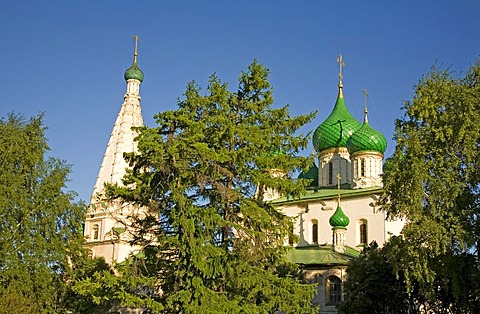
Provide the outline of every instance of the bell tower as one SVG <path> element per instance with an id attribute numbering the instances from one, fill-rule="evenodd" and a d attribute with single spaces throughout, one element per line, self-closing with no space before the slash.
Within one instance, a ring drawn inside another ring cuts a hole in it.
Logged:
<path id="1" fill-rule="evenodd" d="M 108 200 L 105 195 L 105 184 L 115 184 L 122 185 L 122 179 L 126 172 L 128 165 L 123 156 L 123 154 L 138 151 L 134 140 L 138 133 L 131 128 L 143 126 L 143 120 L 140 101 L 140 86 L 145 76 L 137 65 L 139 36 L 134 35 L 135 43 L 133 63 L 125 72 L 124 76 L 127 86 L 124 100 L 110 136 L 100 169 L 96 181 L 85 221 L 84 235 L 88 246 L 93 256 L 103 256 L 108 263 L 120 262 L 139 249 L 129 244 L 133 233 L 131 226 L 132 218 L 141 215 L 142 209 L 128 203 Z"/>

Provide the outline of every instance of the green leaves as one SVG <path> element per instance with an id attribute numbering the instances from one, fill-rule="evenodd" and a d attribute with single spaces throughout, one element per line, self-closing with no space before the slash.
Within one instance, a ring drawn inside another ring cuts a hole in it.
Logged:
<path id="1" fill-rule="evenodd" d="M 70 169 L 63 161 L 53 158 L 44 158 L 48 148 L 42 123 L 43 115 L 32 117 L 28 122 L 19 115 L 12 114 L 6 119 L 0 120 L 0 266 L 0 296 L 20 298 L 19 302 L 34 309 L 32 312 L 41 313 L 51 313 L 62 309 L 62 300 L 66 285 L 64 278 L 70 271 L 69 260 L 79 248 L 82 237 L 83 206 L 73 202 L 74 194 L 70 192 L 64 192 L 66 179 Z M 16 309 L 9 308 L 12 312 Z"/>
<path id="2" fill-rule="evenodd" d="M 404 239 L 399 246 L 403 259 L 394 261 L 396 269 L 404 272 L 411 292 L 414 282 L 418 283 L 421 290 L 433 303 L 438 296 L 436 289 L 438 276 L 435 270 L 436 261 L 439 256 L 474 252 L 478 256 L 479 233 L 478 222 L 480 182 L 480 88 L 478 81 L 480 70 L 480 63 L 476 63 L 463 78 L 455 78 L 450 71 L 433 68 L 431 72 L 422 78 L 416 87 L 414 99 L 404 104 L 405 116 L 396 121 L 396 135 L 397 145 L 394 155 L 386 162 L 384 181 L 385 194 L 382 199 L 382 205 L 388 216 L 405 218 L 407 222 L 402 232 Z"/>

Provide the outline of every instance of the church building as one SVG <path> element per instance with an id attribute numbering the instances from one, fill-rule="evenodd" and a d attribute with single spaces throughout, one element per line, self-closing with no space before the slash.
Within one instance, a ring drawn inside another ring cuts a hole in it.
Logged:
<path id="1" fill-rule="evenodd" d="M 311 184 L 306 194 L 299 199 L 294 199 L 271 192 L 265 199 L 276 205 L 287 215 L 294 218 L 294 232 L 299 238 L 286 240 L 285 245 L 293 246 L 288 258 L 303 267 L 307 282 L 319 285 L 313 303 L 320 306 L 320 313 L 337 313 L 335 306 L 343 300 L 342 286 L 346 279 L 346 268 L 351 260 L 358 257 L 363 247 L 373 241 L 382 244 L 392 235 L 398 235 L 404 225 L 404 221 L 389 221 L 375 203 L 382 192 L 382 171 L 384 154 L 387 143 L 383 135 L 372 128 L 368 122 L 365 90 L 363 123 L 355 119 L 348 110 L 345 102 L 342 70 L 343 64 L 341 55 L 337 60 L 340 68 L 337 100 L 330 115 L 316 129 L 313 135 L 313 145 L 316 151 L 316 162 L 309 170 L 300 174 L 299 178 L 311 179 Z M 133 64 L 125 71 L 126 92 L 104 155 L 85 220 L 85 239 L 93 256 L 103 256 L 109 264 L 122 262 L 132 254 L 139 252 L 140 248 L 129 244 L 135 231 L 131 225 L 132 219 L 142 215 L 142 209 L 127 203 L 106 200 L 104 183 L 115 183 L 120 184 L 128 166 L 123 157 L 123 153 L 136 152 L 135 131 L 131 128 L 143 125 L 140 101 L 140 86 L 145 76 L 137 65 L 138 49 L 138 36 L 136 36 Z"/>
<path id="2" fill-rule="evenodd" d="M 374 240 L 381 246 L 392 235 L 398 235 L 403 227 L 404 221 L 390 221 L 386 219 L 386 214 L 377 207 L 376 202 L 382 191 L 382 173 L 384 153 L 387 145 L 385 137 L 369 125 L 366 99 L 367 95 L 365 90 L 363 124 L 355 119 L 348 110 L 344 98 L 342 69 L 344 64 L 341 55 L 337 60 L 340 66 L 337 100 L 330 115 L 316 129 L 313 135 L 313 145 L 316 151 L 316 163 L 308 171 L 301 173 L 298 177 L 313 180 L 307 193 L 299 199 L 290 199 L 286 197 L 272 198 L 271 202 L 279 206 L 285 214 L 295 219 L 294 232 L 300 238 L 296 244 L 290 239 L 288 244 L 294 247 L 289 256 L 292 261 L 302 266 L 307 282 L 319 285 L 313 303 L 320 306 L 320 313 L 337 313 L 335 306 L 343 300 L 343 283 L 346 279 L 346 268 L 351 260 L 358 257 L 363 247 Z"/>

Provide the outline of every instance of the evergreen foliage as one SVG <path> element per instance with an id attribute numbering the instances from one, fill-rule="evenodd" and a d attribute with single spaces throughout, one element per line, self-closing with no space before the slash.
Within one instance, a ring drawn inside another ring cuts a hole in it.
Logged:
<path id="1" fill-rule="evenodd" d="M 292 181 L 293 172 L 306 169 L 312 160 L 297 155 L 308 143 L 307 137 L 293 135 L 299 128 L 313 118 L 314 114 L 292 117 L 288 114 L 288 107 L 273 108 L 272 89 L 268 80 L 269 70 L 255 61 L 239 76 L 238 89 L 234 92 L 228 91 L 228 85 L 214 75 L 210 77 L 206 95 L 202 95 L 199 87 L 193 82 L 187 85 L 184 100 L 179 101 L 177 110 L 160 113 L 155 116 L 157 128 L 139 127 L 138 154 L 128 154 L 127 158 L 133 168 L 123 180 L 128 188 L 112 187 L 110 191 L 112 196 L 144 206 L 148 211 L 146 217 L 137 221 L 138 233 L 134 242 L 147 248 L 142 254 L 132 258 L 120 268 L 121 275 L 116 279 L 127 284 L 122 302 L 128 305 L 141 305 L 155 312 L 176 313 L 273 313 L 279 309 L 289 313 L 314 313 L 311 303 L 315 287 L 302 284 L 298 278 L 299 272 L 295 265 L 286 261 L 287 248 L 283 246 L 291 231 L 292 221 L 277 208 L 263 200 L 264 193 L 272 189 L 295 198 L 304 192 L 309 180 Z"/>
<path id="2" fill-rule="evenodd" d="M 81 250 L 80 243 L 82 236 L 83 207 L 73 201 L 75 194 L 63 191 L 70 168 L 62 161 L 53 157 L 45 158 L 48 148 L 42 123 L 43 115 L 36 116 L 27 121 L 18 114 L 10 114 L 7 119 L 0 119 L 0 300 L 0 306 L 5 313 L 54 313 L 63 310 L 63 300 L 66 288 L 66 277 L 69 273 L 71 257 Z"/>

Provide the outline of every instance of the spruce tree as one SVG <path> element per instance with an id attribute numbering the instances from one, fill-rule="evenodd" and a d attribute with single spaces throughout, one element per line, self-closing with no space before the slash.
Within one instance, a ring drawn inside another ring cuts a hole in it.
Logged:
<path id="1" fill-rule="evenodd" d="M 205 96 L 193 81 L 186 86 L 185 99 L 178 102 L 178 109 L 160 113 L 155 116 L 157 126 L 139 128 L 138 154 L 130 154 L 126 157 L 133 167 L 123 180 L 127 188 L 115 187 L 111 189 L 112 196 L 143 206 L 149 213 L 137 222 L 138 231 L 135 243 L 145 245 L 146 251 L 123 264 L 123 275 L 117 279 L 131 284 L 128 293 L 133 303 L 168 313 L 273 313 L 280 310 L 290 313 L 312 313 L 316 311 L 311 305 L 314 287 L 300 283 L 298 268 L 286 260 L 287 248 L 283 245 L 291 232 L 292 220 L 263 198 L 264 192 L 273 190 L 295 198 L 305 191 L 306 182 L 292 180 L 294 172 L 306 168 L 311 160 L 298 154 L 308 145 L 307 136 L 295 135 L 296 131 L 314 117 L 314 113 L 295 117 L 289 115 L 288 106 L 274 108 L 271 84 L 268 80 L 269 70 L 255 60 L 239 77 L 237 90 L 233 92 L 215 75 L 211 75 Z M 137 288 L 142 282 L 145 288 L 141 293 Z M 128 297 L 123 302 L 128 304 Z"/>

